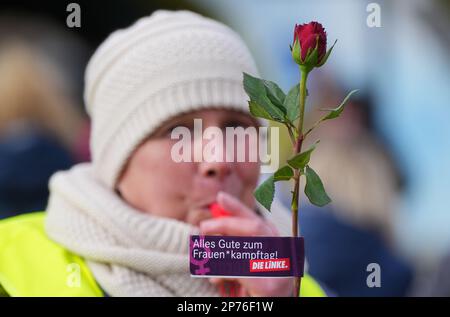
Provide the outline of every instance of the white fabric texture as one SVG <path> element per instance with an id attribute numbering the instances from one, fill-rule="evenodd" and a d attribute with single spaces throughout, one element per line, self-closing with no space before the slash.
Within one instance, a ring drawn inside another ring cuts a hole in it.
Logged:
<path id="1" fill-rule="evenodd" d="M 84 258 L 101 287 L 111 296 L 218 296 L 217 289 L 204 278 L 191 278 L 189 271 L 189 235 L 198 233 L 198 229 L 186 223 L 168 218 L 164 218 L 142 213 L 128 205 L 116 194 L 96 179 L 90 163 L 78 164 L 69 171 L 59 172 L 52 176 L 50 183 L 51 194 L 47 208 L 46 231 L 50 238 L 74 253 Z M 271 213 L 263 211 L 263 216 L 276 225 L 281 235 L 289 235 L 289 218 L 287 210 L 275 201 Z"/>
<path id="2" fill-rule="evenodd" d="M 128 28 L 114 32 L 102 43 L 88 63 L 85 78 L 85 104 L 92 121 L 91 151 L 96 174 L 106 186 L 113 188 L 121 169 L 136 146 L 163 122 L 178 114 L 204 108 L 226 108 L 239 110 L 248 113 L 248 97 L 243 88 L 243 71 L 258 77 L 258 71 L 249 50 L 239 36 L 228 27 L 218 22 L 189 11 L 174 11 L 158 10 L 151 15 L 140 19 Z"/>

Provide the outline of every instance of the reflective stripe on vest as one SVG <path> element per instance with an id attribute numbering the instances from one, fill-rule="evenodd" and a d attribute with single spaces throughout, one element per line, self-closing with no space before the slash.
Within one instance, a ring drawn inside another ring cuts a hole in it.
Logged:
<path id="1" fill-rule="evenodd" d="M 45 212 L 39 212 L 18 216 L 0 221 L 0 297 L 3 289 L 9 296 L 59 296 L 76 297 L 80 296 L 97 297 L 103 296 L 103 292 L 96 282 L 90 270 L 82 258 L 72 253 L 48 238 L 45 233 L 44 226 Z M 327 295 L 313 278 L 306 274 L 302 279 L 300 295 L 304 297 L 322 297 Z"/>

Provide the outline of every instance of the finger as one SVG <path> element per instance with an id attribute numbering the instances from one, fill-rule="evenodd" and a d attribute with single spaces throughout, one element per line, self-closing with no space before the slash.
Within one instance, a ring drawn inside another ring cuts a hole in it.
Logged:
<path id="1" fill-rule="evenodd" d="M 228 281 L 237 281 L 237 279 L 235 278 L 219 277 L 221 278 L 217 277 L 212 277 L 214 278 L 209 278 L 209 281 L 213 284 L 218 284 Z"/>
<path id="2" fill-rule="evenodd" d="M 210 281 L 214 286 L 218 288 L 219 291 L 222 296 L 233 297 L 239 296 L 244 293 L 242 293 L 242 288 L 240 284 L 234 279 L 217 279 L 211 278 Z"/>
<path id="3" fill-rule="evenodd" d="M 220 284 L 223 280 L 224 279 L 218 278 L 209 278 L 210 283 L 215 284 L 215 285 Z"/>
<path id="4" fill-rule="evenodd" d="M 231 213 L 236 216 L 240 216 L 240 217 L 253 219 L 259 216 L 255 212 L 233 196 L 225 192 L 221 191 L 217 194 L 217 201 L 220 206 Z"/>
<path id="5" fill-rule="evenodd" d="M 227 217 L 225 218 L 212 219 L 206 220 L 200 223 L 200 231 L 202 235 L 220 234 L 223 235 L 248 236 L 274 236 L 272 231 L 263 220 L 257 219 L 248 219 L 236 217 Z"/>

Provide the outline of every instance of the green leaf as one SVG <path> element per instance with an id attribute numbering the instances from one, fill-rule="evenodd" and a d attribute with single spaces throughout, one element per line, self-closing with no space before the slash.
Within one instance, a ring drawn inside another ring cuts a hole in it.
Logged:
<path id="1" fill-rule="evenodd" d="M 252 76 L 244 72 L 244 88 L 250 99 L 252 101 L 259 105 L 270 115 L 273 120 L 280 122 L 284 122 L 285 115 L 282 110 L 275 105 L 270 100 L 267 95 L 266 87 L 263 80 Z"/>
<path id="2" fill-rule="evenodd" d="M 290 167 L 286 165 L 276 171 L 274 175 L 270 177 L 266 180 L 257 188 L 253 194 L 258 202 L 262 205 L 269 211 L 272 204 L 273 198 L 275 195 L 275 182 L 282 181 L 286 181 L 291 179 L 294 175 L 294 171 Z"/>
<path id="3" fill-rule="evenodd" d="M 299 40 L 297 39 L 293 44 L 293 46 L 290 45 L 291 50 L 291 54 L 295 63 L 299 65 L 302 64 L 301 57 L 301 48 Z"/>
<path id="4" fill-rule="evenodd" d="M 263 205 L 269 212 L 274 198 L 275 188 L 275 182 L 280 181 L 285 181 L 291 179 L 294 175 L 292 168 L 288 166 L 284 166 L 276 171 L 273 176 L 271 176 L 260 185 L 254 192 L 254 196 L 258 202 Z"/>
<path id="5" fill-rule="evenodd" d="M 258 202 L 262 205 L 269 211 L 270 211 L 271 205 L 274 198 L 275 188 L 274 180 L 274 176 L 271 176 L 260 185 L 254 192 L 254 196 Z"/>
<path id="6" fill-rule="evenodd" d="M 288 164 L 294 168 L 301 169 L 302 169 L 309 163 L 311 154 L 319 142 L 318 140 L 316 143 L 311 146 L 305 151 L 296 155 L 292 159 L 288 160 Z"/>
<path id="7" fill-rule="evenodd" d="M 331 47 L 327 52 L 320 63 L 316 66 L 319 67 L 320 67 L 325 64 L 328 59 L 328 58 L 330 55 L 334 47 L 337 42 L 337 41 L 336 39 L 334 43 Z"/>
<path id="8" fill-rule="evenodd" d="M 275 83 L 271 81 L 265 80 L 263 80 L 266 90 L 267 95 L 271 102 L 279 108 L 284 112 L 285 112 L 283 105 L 285 97 L 286 97 L 284 93 L 280 87 Z"/>
<path id="9" fill-rule="evenodd" d="M 329 110 L 330 112 L 319 121 L 323 121 L 336 118 L 340 116 L 340 115 L 343 111 L 346 103 L 351 96 L 352 95 L 358 91 L 358 89 L 354 90 L 352 90 L 344 99 L 339 106 L 333 109 L 320 109 L 323 110 Z"/>
<path id="10" fill-rule="evenodd" d="M 317 206 L 321 207 L 331 202 L 331 200 L 327 194 L 325 190 L 322 182 L 320 178 L 312 168 L 307 165 L 305 171 L 306 180 L 305 193 L 311 203 Z"/>
<path id="11" fill-rule="evenodd" d="M 249 110 L 252 115 L 256 117 L 262 118 L 270 120 L 274 120 L 273 119 L 269 113 L 261 106 L 253 101 L 248 101 L 249 105 Z"/>
<path id="12" fill-rule="evenodd" d="M 292 122 L 294 122 L 299 116 L 299 93 L 300 87 L 299 89 L 299 84 L 296 85 L 290 89 L 284 101 L 283 105 L 286 110 L 287 114 L 287 118 Z"/>
<path id="13" fill-rule="evenodd" d="M 305 65 L 309 65 L 311 67 L 315 67 L 318 63 L 318 35 L 316 38 L 316 45 L 312 51 L 311 52 L 309 48 L 307 53 L 306 58 L 304 62 Z"/>
<path id="14" fill-rule="evenodd" d="M 290 180 L 294 175 L 294 173 L 291 167 L 287 166 L 284 166 L 275 172 L 274 177 L 274 181 Z"/>

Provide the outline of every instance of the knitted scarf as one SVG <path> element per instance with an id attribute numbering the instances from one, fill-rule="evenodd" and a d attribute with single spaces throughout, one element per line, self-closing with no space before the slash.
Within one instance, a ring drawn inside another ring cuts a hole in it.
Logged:
<path id="1" fill-rule="evenodd" d="M 130 206 L 115 193 L 100 183 L 95 177 L 90 162 L 74 166 L 71 170 L 57 173 L 50 180 L 50 196 L 47 209 L 46 230 L 48 237 L 72 252 L 84 258 L 99 285 L 111 296 L 219 296 L 218 289 L 205 278 L 191 278 L 189 271 L 189 235 L 199 233 L 197 228 L 181 221 L 156 216 L 138 211 Z M 280 217 L 267 213 L 282 234 L 289 226 L 288 216 Z"/>

